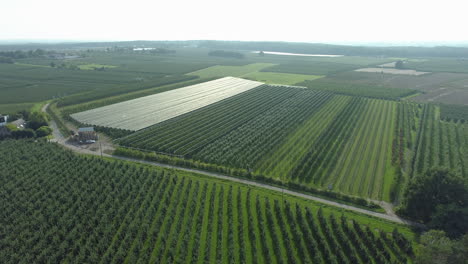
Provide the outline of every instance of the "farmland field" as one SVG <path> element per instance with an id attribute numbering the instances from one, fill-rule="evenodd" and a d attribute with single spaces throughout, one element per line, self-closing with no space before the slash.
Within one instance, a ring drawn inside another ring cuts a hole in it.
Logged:
<path id="1" fill-rule="evenodd" d="M 13 64 L 13 65 L 0 64 L 0 104 L 27 103 L 36 102 L 78 94 L 73 102 L 81 102 L 85 100 L 101 98 L 112 95 L 120 94 L 141 89 L 154 87 L 160 85 L 179 82 L 195 78 L 190 76 L 181 75 L 165 76 L 160 74 L 134 73 L 129 72 L 123 73 L 108 71 L 100 72 L 96 71 L 61 69 L 57 68 L 29 66 Z"/>
<path id="2" fill-rule="evenodd" d="M 261 87 L 219 103 L 190 113 L 180 118 L 164 122 L 119 140 L 119 144 L 136 148 L 176 154 L 211 163 L 251 170 L 256 174 L 280 180 L 290 181 L 309 186 L 326 187 L 332 185 L 334 190 L 365 197 L 389 200 L 389 190 L 383 187 L 392 184 L 395 167 L 391 164 L 392 144 L 397 102 L 334 95 L 330 93 L 305 89 L 267 86 Z"/>
<path id="3" fill-rule="evenodd" d="M 319 89 L 342 94 L 362 96 L 389 99 L 398 99 L 411 95 L 411 100 L 419 102 L 439 102 L 447 104 L 466 104 L 468 91 L 468 75 L 461 73 L 438 72 L 416 76 L 391 74 L 371 73 L 350 71 L 348 72 L 341 72 L 329 75 L 323 78 L 312 81 L 307 81 L 298 85 L 306 86 L 315 89 Z M 419 96 L 414 96 L 418 92 Z"/>
<path id="4" fill-rule="evenodd" d="M 399 99 L 416 93 L 418 91 L 404 88 L 394 88 L 386 86 L 379 84 L 369 84 L 354 82 L 350 80 L 343 80 L 330 77 L 323 78 L 311 81 L 305 81 L 296 85 L 308 87 L 308 88 L 321 90 L 347 95 L 362 96 L 374 98 L 385 99 Z"/>
<path id="5" fill-rule="evenodd" d="M 346 64 L 342 63 L 338 63 L 323 61 L 300 61 L 294 62 L 284 63 L 277 65 L 265 68 L 260 71 L 264 72 L 289 73 L 298 74 L 321 75 L 326 75 L 355 69 L 359 67 L 359 65 Z"/>
<path id="6" fill-rule="evenodd" d="M 4 228 L 0 229 L 0 257 L 3 263 L 63 262 L 90 263 L 330 263 L 405 263 L 413 258 L 413 248 L 415 236 L 408 228 L 380 220 L 318 204 L 275 192 L 173 170 L 165 170 L 154 167 L 113 160 L 102 160 L 96 157 L 78 156 L 51 143 L 26 141 L 1 141 L 0 146 L 0 159 L 5 163 L 0 175 L 3 183 L 0 187 L 0 208 L 2 212 L 0 220 Z M 31 160 L 38 161 L 33 166 Z"/>
<path id="7" fill-rule="evenodd" d="M 246 74 L 259 71 L 267 67 L 273 66 L 275 64 L 265 63 L 253 63 L 255 64 L 250 64 L 242 66 L 214 66 L 189 73 L 189 75 L 193 75 L 198 76 L 201 78 L 224 77 L 229 76 L 240 77 Z"/>
<path id="8" fill-rule="evenodd" d="M 157 94 L 94 109 L 74 114 L 70 116 L 81 123 L 135 131 L 161 122 L 206 106 L 262 85 L 262 83 L 231 77 L 227 77 L 211 81 Z"/>
<path id="9" fill-rule="evenodd" d="M 331 95 L 296 88 L 268 86 L 263 86 L 219 103 L 193 112 L 177 119 L 169 120 L 160 124 L 141 131 L 119 141 L 123 145 L 127 145 L 138 148 L 161 151 L 190 156 L 194 155 L 209 143 L 219 138 L 227 138 L 231 140 L 239 140 L 238 144 L 230 146 L 214 147 L 217 151 L 230 152 L 232 147 L 239 147 L 236 151 L 248 154 L 250 146 L 243 144 L 245 140 L 251 144 L 258 144 L 259 148 L 252 147 L 252 151 L 262 151 L 261 147 L 273 147 L 276 140 L 281 140 L 282 136 L 291 128 L 299 126 L 301 122 L 293 122 L 303 119 L 331 97 Z M 299 119 L 291 119 L 289 126 L 281 123 L 286 121 L 291 112 L 306 116 Z M 234 159 L 241 159 L 243 155 L 238 155 L 231 153 Z M 249 138 L 249 134 L 261 141 L 256 142 Z M 237 161 L 236 166 L 249 166 Z M 241 131 L 235 136 L 230 135 L 238 130 Z M 259 144 L 265 141 L 273 140 L 271 143 Z M 215 158 L 218 154 L 210 152 Z M 259 134 L 269 132 L 269 135 L 263 134 Z M 232 165 L 229 161 L 226 165 Z M 243 137 L 238 139 L 239 134 Z M 304 105 L 305 109 L 299 107 Z M 247 129 L 247 133 L 242 130 Z"/>
<path id="10" fill-rule="evenodd" d="M 446 197 L 459 192 L 468 174 L 468 48 L 434 47 L 388 47 L 342 46 L 324 44 L 198 40 L 194 41 L 137 41 L 9 45 L 0 43 L 0 114 L 25 120 L 24 126 L 7 125 L 1 129 L 0 154 L 0 263 L 253 263 L 376 264 L 417 263 L 426 249 L 426 228 L 446 230 L 448 238 L 463 231 L 466 203 L 458 198 L 446 206 L 426 201 L 437 196 L 438 191 L 416 190 L 427 182 L 439 189 L 452 179 L 458 183 Z M 99 136 L 96 142 L 85 142 L 77 129 L 92 125 Z M 338 57 L 290 56 L 251 52 L 259 50 L 303 54 L 344 54 Z M 434 168 L 441 171 L 431 176 L 449 175 L 438 183 L 428 178 Z M 453 240 L 449 249 L 458 254 L 462 240 Z M 403 73 L 428 72 L 421 75 L 392 74 Z M 409 206 L 413 199 L 418 206 Z"/>

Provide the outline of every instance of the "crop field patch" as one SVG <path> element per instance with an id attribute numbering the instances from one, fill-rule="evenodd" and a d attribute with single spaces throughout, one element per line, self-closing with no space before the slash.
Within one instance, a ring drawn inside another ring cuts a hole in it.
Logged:
<path id="1" fill-rule="evenodd" d="M 86 124 L 135 131 L 145 128 L 217 102 L 235 95 L 249 90 L 262 85 L 263 83 L 231 77 L 227 77 L 216 80 L 189 86 L 153 95 L 143 97 L 86 111 L 78 113 L 72 114 L 71 117 L 80 122 Z"/>
<path id="2" fill-rule="evenodd" d="M 347 64 L 322 61 L 298 61 L 294 62 L 286 62 L 281 64 L 266 68 L 261 70 L 263 72 L 288 73 L 298 74 L 313 75 L 326 75 L 335 73 L 339 72 L 348 71 L 356 69 L 361 66 L 357 65 Z"/>
<path id="3" fill-rule="evenodd" d="M 295 74 L 290 73 L 268 72 L 251 72 L 253 73 L 246 74 L 242 76 L 243 78 L 250 79 L 262 82 L 269 84 L 273 84 L 292 85 L 308 80 L 315 80 L 324 76 L 315 75 Z"/>

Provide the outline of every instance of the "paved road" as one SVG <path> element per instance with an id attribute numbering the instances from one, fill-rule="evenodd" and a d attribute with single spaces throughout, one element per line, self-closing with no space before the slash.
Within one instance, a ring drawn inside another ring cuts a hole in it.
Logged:
<path id="1" fill-rule="evenodd" d="M 311 195 L 289 190 L 274 186 L 245 179 L 242 179 L 217 173 L 176 166 L 155 162 L 146 161 L 103 153 L 102 156 L 128 161 L 152 165 L 164 168 L 174 169 L 196 173 L 216 178 L 241 183 L 248 185 L 271 190 L 281 192 L 298 197 L 310 200 L 324 204 L 352 211 L 401 224 L 419 227 L 425 227 L 420 224 L 401 218 L 394 214 L 388 203 L 384 207 L 387 213 L 380 213 L 325 199 Z M 102 153 L 80 147 L 79 145 L 70 144 L 60 133 L 54 120 L 51 120 L 51 126 L 53 129 L 54 140 L 50 140 L 60 144 L 67 148 L 79 153 L 95 155 L 99 156 Z M 48 105 L 47 105 L 43 109 L 44 112 Z"/>

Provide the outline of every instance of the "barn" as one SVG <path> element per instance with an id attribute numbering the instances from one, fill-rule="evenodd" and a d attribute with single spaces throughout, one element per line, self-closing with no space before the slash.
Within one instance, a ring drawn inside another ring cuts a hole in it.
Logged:
<path id="1" fill-rule="evenodd" d="M 98 139 L 97 134 L 94 129 L 94 127 L 84 127 L 78 129 L 78 138 L 79 142 L 86 143 L 92 143 L 92 142 L 97 140 Z"/>

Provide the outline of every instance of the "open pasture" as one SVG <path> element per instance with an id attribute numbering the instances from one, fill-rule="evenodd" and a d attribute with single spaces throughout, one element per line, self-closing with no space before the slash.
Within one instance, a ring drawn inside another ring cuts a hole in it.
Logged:
<path id="1" fill-rule="evenodd" d="M 177 89 L 161 93 L 123 102 L 102 107 L 78 113 L 72 114 L 71 117 L 80 122 L 86 124 L 136 131 L 153 125 L 203 107 L 262 85 L 263 83 L 257 82 L 231 77 L 226 77 L 220 79 Z"/>

